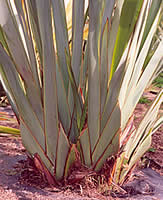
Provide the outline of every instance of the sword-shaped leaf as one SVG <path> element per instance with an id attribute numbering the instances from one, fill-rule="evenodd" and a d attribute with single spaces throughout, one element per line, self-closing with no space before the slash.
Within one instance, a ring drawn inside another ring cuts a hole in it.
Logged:
<path id="1" fill-rule="evenodd" d="M 117 67 L 121 57 L 126 47 L 132 32 L 133 32 L 135 24 L 139 15 L 139 12 L 141 8 L 143 1 L 144 0 L 125 0 L 123 5 L 120 18 L 120 22 L 116 40 L 113 54 L 112 67 L 112 74 L 114 73 Z"/>
<path id="2" fill-rule="evenodd" d="M 0 133 L 4 133 L 14 135 L 18 136 L 16 135 L 20 136 L 20 130 L 15 128 L 3 126 L 0 126 Z M 1 121 L 1 117 L 0 119 Z"/>
<path id="3" fill-rule="evenodd" d="M 19 31 L 21 35 L 23 42 L 23 43 L 25 47 L 26 53 L 28 57 L 29 62 L 31 71 L 35 80 L 35 82 L 39 90 L 40 90 L 40 86 L 39 79 L 37 71 L 38 70 L 37 67 L 36 57 L 34 47 L 34 42 L 32 37 L 31 26 L 29 19 L 30 18 L 29 13 L 31 12 L 27 12 L 28 7 L 27 3 L 16 0 L 15 3 L 17 9 L 17 13 L 16 20 L 18 24 L 19 28 Z M 11 4 L 12 6 L 14 5 L 12 4 Z"/>
<path id="4" fill-rule="evenodd" d="M 0 62 L 2 69 L 3 72 L 7 78 L 7 79 L 4 78 L 5 83 L 6 85 L 7 83 L 10 94 L 12 97 L 20 114 L 20 120 L 25 121 L 25 122 L 30 128 L 31 131 L 35 140 L 39 143 L 41 147 L 45 150 L 44 136 L 44 132 L 39 120 L 37 117 L 37 115 L 32 108 L 31 105 L 26 97 L 26 96 L 23 89 L 22 88 L 22 84 L 20 81 L 20 79 L 13 63 L 12 62 L 12 61 L 8 55 L 4 50 L 2 46 L 0 44 Z M 7 80 L 11 80 L 9 84 Z"/>
<path id="5" fill-rule="evenodd" d="M 53 176 L 54 172 L 54 164 L 53 162 L 55 161 L 49 160 L 49 159 L 46 154 L 45 149 L 44 149 L 41 147 L 39 142 L 37 142 L 35 138 L 32 134 L 33 133 L 30 128 L 29 126 L 22 121 L 20 125 L 20 128 L 22 140 L 24 146 L 31 155 L 31 157 L 35 158 L 33 157 L 35 156 L 33 155 L 38 154 L 42 161 Z"/>
<path id="6" fill-rule="evenodd" d="M 129 86 L 130 82 L 131 79 L 132 81 L 132 75 L 134 71 L 135 64 L 141 41 L 143 35 L 143 31 L 145 27 L 145 22 L 147 18 L 147 7 L 149 3 L 147 5 L 147 1 L 145 1 L 142 6 L 141 11 L 139 15 L 139 17 L 135 26 L 135 29 L 131 38 L 129 42 L 130 47 L 128 53 L 128 57 L 126 63 L 126 71 L 124 79 L 121 87 L 120 98 L 120 106 L 122 109 L 124 102 L 125 104 L 125 97 L 127 97 L 127 90 Z M 122 128 L 124 128 L 123 126 L 122 124 Z"/>
<path id="7" fill-rule="evenodd" d="M 143 37 L 141 44 L 140 50 L 141 50 L 143 46 L 145 41 L 146 41 L 147 36 L 150 35 L 149 33 L 153 23 L 156 17 L 157 14 L 158 16 L 158 11 L 159 11 L 161 6 L 162 0 L 157 0 L 159 1 L 152 1 L 150 6 L 150 10 L 149 11 L 147 20 L 145 29 Z"/>
<path id="8" fill-rule="evenodd" d="M 130 95 L 126 99 L 125 104 L 122 110 L 122 122 L 123 128 L 124 126 L 131 115 L 136 106 L 137 103 L 142 95 L 142 94 L 149 82 L 151 78 L 156 72 L 159 67 L 160 69 L 162 65 L 160 65 L 162 58 L 163 41 L 161 41 L 153 56 L 152 57 L 145 70 L 142 74 L 135 88 L 135 90 L 131 90 Z"/>
<path id="9" fill-rule="evenodd" d="M 121 14 L 124 1 L 125 0 L 121 0 L 116 2 L 116 6 L 114 8 L 114 12 L 113 10 L 114 16 L 115 17 L 111 16 L 111 24 L 113 24 L 109 26 L 109 39 L 108 44 L 109 48 L 108 55 L 108 75 L 110 81 L 111 79 L 113 74 L 110 73 L 114 70 L 111 69 L 112 59 L 114 49 L 116 40 L 116 36 L 117 34 L 120 21 L 120 18 Z"/>
<path id="10" fill-rule="evenodd" d="M 103 130 L 103 131 L 100 136 L 96 146 L 92 154 L 92 160 L 94 164 L 95 162 L 95 170 L 96 170 L 100 169 L 107 158 L 114 155 L 118 153 L 119 147 L 120 128 L 121 120 L 121 115 L 119 105 L 117 104 L 114 108 L 109 118 L 108 119 L 107 123 Z"/>
<path id="11" fill-rule="evenodd" d="M 43 58 L 43 83 L 44 93 L 43 91 L 44 96 L 43 101 L 44 99 L 44 122 L 45 126 L 44 128 L 45 138 L 46 152 L 49 157 L 52 161 L 56 159 L 56 150 L 58 134 L 58 109 L 57 95 L 56 74 L 56 69 L 55 54 L 53 42 L 52 24 L 51 17 L 51 7 L 50 0 L 49 0 L 45 2 L 44 0 L 40 0 L 40 1 L 36 3 L 38 14 L 38 16 L 39 22 L 43 53 L 42 52 Z M 47 36 L 48 33 L 48 38 Z"/>
<path id="12" fill-rule="evenodd" d="M 53 11 L 54 23 L 55 30 L 55 34 L 57 49 L 58 64 L 63 77 L 64 85 L 67 95 L 68 93 L 69 81 L 68 76 L 67 63 L 66 58 L 66 54 L 67 52 L 68 56 L 70 55 L 68 41 L 68 36 L 66 20 L 66 15 L 65 11 L 64 0 L 59 0 L 61 1 L 56 0 L 52 0 Z"/>
<path id="13" fill-rule="evenodd" d="M 65 135 L 64 131 L 62 127 L 61 126 L 59 132 L 58 136 L 57 153 L 56 158 L 55 175 L 55 176 L 57 180 L 61 180 L 63 177 L 65 173 L 66 166 L 66 162 L 68 159 L 69 154 L 70 156 L 69 151 L 72 149 L 66 135 Z"/>
<path id="14" fill-rule="evenodd" d="M 72 24 L 72 59 L 71 64 L 72 62 L 72 68 L 74 75 L 74 76 L 76 83 L 77 87 L 79 84 L 79 74 L 81 65 L 82 57 L 82 50 L 83 38 L 84 20 L 84 10 L 85 0 L 75 0 L 77 1 L 73 1 L 73 7 Z"/>
<path id="15" fill-rule="evenodd" d="M 108 39 L 109 27 L 109 23 L 107 19 L 102 36 L 101 53 L 101 63 L 100 67 L 101 65 L 100 74 L 100 87 L 101 95 L 100 93 L 101 98 L 100 103 L 101 101 L 101 106 L 100 111 L 101 109 L 101 114 L 102 114 L 104 107 L 106 99 L 107 94 L 108 80 Z"/>
<path id="16" fill-rule="evenodd" d="M 151 144 L 152 139 L 151 136 L 153 132 L 152 130 L 157 126 L 158 129 L 160 125 L 161 126 L 162 119 L 158 120 L 157 118 L 160 106 L 162 104 L 163 100 L 163 89 L 162 89 L 157 96 L 154 101 L 150 108 L 146 113 L 144 117 L 139 126 L 135 132 L 133 132 L 132 136 L 127 143 L 124 149 L 125 155 L 125 156 L 127 159 L 127 169 L 123 168 L 122 169 L 121 175 L 119 178 L 119 183 L 122 184 L 126 176 L 135 163 L 138 161 L 149 148 Z"/>
<path id="17" fill-rule="evenodd" d="M 92 152 L 94 148 L 100 134 L 100 106 L 101 108 L 100 101 L 100 45 L 101 31 L 101 27 L 104 3 L 102 5 L 99 0 L 97 1 L 90 0 L 89 7 L 89 15 L 90 19 L 89 27 L 88 48 L 89 53 L 88 54 L 88 130 L 90 135 L 91 141 L 91 150 Z"/>
<path id="18" fill-rule="evenodd" d="M 79 140 L 80 147 L 79 147 L 81 152 L 79 153 L 81 153 L 81 157 L 84 164 L 85 165 L 89 167 L 91 166 L 92 162 L 91 153 L 90 138 L 88 130 L 88 128 L 87 128 L 85 129 L 81 132 L 81 134 Z"/>
<path id="19" fill-rule="evenodd" d="M 0 7 L 4 16 L 0 21 L 0 25 L 1 25 L 3 29 L 3 33 L 6 41 L 7 42 L 10 56 L 13 60 L 15 64 L 14 68 L 15 67 L 18 73 L 20 73 L 21 78 L 22 78 L 25 89 L 28 99 L 30 102 L 34 110 L 42 125 L 43 127 L 43 115 L 41 115 L 42 111 L 41 96 L 39 88 L 38 88 L 30 68 L 30 65 L 23 42 L 23 41 L 19 32 L 18 25 L 14 14 L 11 8 L 9 3 L 8 5 L 8 1 L 5 1 L 1 0 Z M 37 106 L 36 104 L 37 101 Z"/>
<path id="20" fill-rule="evenodd" d="M 159 18 L 161 11 L 161 9 L 159 9 L 157 13 L 156 17 L 153 21 L 153 23 L 148 35 L 145 41 L 141 51 L 140 52 L 139 56 L 137 58 L 132 75 L 132 76 L 127 89 L 126 97 L 128 97 L 130 90 L 134 89 L 139 79 L 144 66 L 140 63 L 144 63 L 148 53 L 152 39 L 156 31 Z M 141 47 L 138 48 L 141 49 Z M 144 31 L 145 33 L 145 28 Z M 147 19 L 148 21 L 148 18 Z M 154 55 L 154 52 L 153 53 Z"/>

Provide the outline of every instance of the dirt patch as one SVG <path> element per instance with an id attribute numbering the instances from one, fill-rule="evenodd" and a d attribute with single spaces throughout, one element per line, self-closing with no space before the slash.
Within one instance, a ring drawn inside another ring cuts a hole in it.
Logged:
<path id="1" fill-rule="evenodd" d="M 148 152 L 144 155 L 143 160 L 144 158 L 144 162 L 147 168 L 148 167 L 149 167 L 153 169 L 159 173 L 163 176 L 163 125 L 157 132 L 157 133 L 152 136 L 152 144 L 151 149 L 152 147 L 151 151 Z"/>

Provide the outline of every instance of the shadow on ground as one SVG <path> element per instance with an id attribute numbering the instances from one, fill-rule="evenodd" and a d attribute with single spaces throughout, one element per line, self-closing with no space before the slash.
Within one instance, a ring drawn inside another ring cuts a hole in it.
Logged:
<path id="1" fill-rule="evenodd" d="M 162 200 L 163 198 L 163 176 L 161 176 L 161 175 L 150 168 L 146 168 L 133 174 L 132 177 L 132 181 L 129 182 L 123 186 L 123 189 L 128 193 L 127 195 L 129 198 L 129 196 L 136 200 Z"/>

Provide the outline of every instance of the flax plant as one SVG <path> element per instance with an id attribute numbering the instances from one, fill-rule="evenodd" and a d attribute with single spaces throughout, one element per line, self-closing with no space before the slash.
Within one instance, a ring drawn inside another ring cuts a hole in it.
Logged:
<path id="1" fill-rule="evenodd" d="M 163 46 L 162 36 L 158 45 L 154 48 L 151 56 L 146 60 L 151 43 L 162 15 L 162 0 L 123 0 L 119 1 L 111 0 L 89 0 L 88 6 L 85 10 L 85 0 L 72 0 L 72 24 L 68 28 L 64 0 L 22 0 L 0 0 L 0 78 L 19 121 L 22 141 L 38 169 L 44 174 L 50 184 L 56 184 L 67 177 L 70 168 L 80 156 L 81 164 L 90 170 L 99 171 L 108 158 L 113 157 L 115 162 L 111 175 L 111 181 L 119 184 L 123 183 L 128 173 L 137 161 L 151 145 L 151 136 L 157 128 L 161 125 L 163 118 L 157 114 L 163 99 L 163 91 L 162 88 L 137 129 L 133 126 L 133 112 L 144 90 L 153 80 L 156 74 L 162 70 L 161 66 L 163 62 L 162 54 Z"/>

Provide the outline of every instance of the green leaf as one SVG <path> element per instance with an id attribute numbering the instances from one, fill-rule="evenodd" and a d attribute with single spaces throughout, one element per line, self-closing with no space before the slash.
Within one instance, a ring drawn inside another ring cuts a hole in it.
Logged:
<path id="1" fill-rule="evenodd" d="M 30 68 L 36 84 L 40 91 L 40 86 L 39 79 L 37 71 L 38 71 L 37 66 L 36 58 L 35 56 L 34 41 L 32 37 L 32 33 L 30 27 L 30 23 L 29 19 L 30 19 L 29 13 L 31 12 L 27 12 L 27 11 L 29 4 L 29 3 L 25 5 L 25 2 L 22 2 L 18 0 L 15 1 L 15 7 L 16 5 L 18 15 L 16 19 L 16 21 L 20 30 L 20 33 L 24 47 L 25 47 L 26 53 L 28 57 L 29 62 L 29 66 Z M 12 6 L 14 5 L 12 4 L 11 4 Z M 22 33 L 21 31 L 22 29 Z"/>
<path id="2" fill-rule="evenodd" d="M 26 95 L 27 93 L 28 101 L 31 103 L 32 107 L 36 114 L 42 125 L 43 127 L 43 115 L 41 115 L 42 111 L 41 97 L 40 88 L 39 90 L 37 83 L 36 85 L 35 79 L 31 71 L 30 65 L 27 53 L 26 54 L 26 49 L 24 45 L 23 40 L 20 33 L 19 34 L 19 29 L 18 27 L 19 25 L 11 8 L 7 1 L 1 1 L 1 2 L 0 6 L 3 11 L 3 16 L 4 16 L 1 21 L 0 19 L 0 25 L 2 26 L 4 35 L 6 42 L 8 45 L 9 54 L 14 63 L 14 66 L 20 75 L 22 79 L 22 83 L 25 89 Z M 36 103 L 37 101 L 37 105 L 36 107 Z"/>
<path id="3" fill-rule="evenodd" d="M 60 127 L 58 138 L 57 153 L 56 159 L 56 163 L 55 176 L 58 181 L 62 179 L 65 173 L 65 168 L 67 172 L 66 166 L 66 162 L 69 156 L 69 151 L 71 148 L 68 140 L 66 135 L 65 135 L 64 131 L 62 127 Z"/>
<path id="4" fill-rule="evenodd" d="M 75 0 L 77 1 L 73 1 L 73 7 L 72 24 L 72 68 L 74 75 L 74 76 L 76 83 L 77 87 L 79 84 L 79 75 L 82 58 L 82 49 L 83 37 L 84 19 L 84 7 L 85 1 L 83 0 Z"/>
<path id="5" fill-rule="evenodd" d="M 62 74 L 59 67 L 58 66 L 57 62 L 56 65 L 57 63 L 56 68 L 56 75 L 57 87 L 57 91 L 58 107 L 59 115 L 59 119 L 61 122 L 66 135 L 68 136 L 69 130 L 70 130 L 71 122 L 71 114 L 69 105 L 68 100 L 67 93 L 66 95 L 66 90 L 64 86 L 64 82 Z"/>
<path id="6" fill-rule="evenodd" d="M 147 104 L 151 103 L 151 99 L 150 101 L 149 99 L 145 97 L 141 97 L 139 101 L 140 104 Z"/>
<path id="7" fill-rule="evenodd" d="M 66 58 L 66 54 L 67 52 L 68 56 L 70 55 L 69 48 L 68 40 L 68 36 L 66 20 L 66 16 L 64 4 L 64 0 L 59 0 L 61 1 L 56 0 L 52 0 L 53 14 L 55 31 L 55 35 L 57 47 L 58 66 L 59 66 L 61 72 L 63 77 L 64 85 L 66 92 L 67 95 L 68 93 L 69 81 L 68 76 L 67 63 Z"/>
<path id="8" fill-rule="evenodd" d="M 5 84 L 6 84 L 10 87 L 8 88 L 13 99 L 15 103 L 17 108 L 20 115 L 21 120 L 25 121 L 28 126 L 29 126 L 33 133 L 35 138 L 42 147 L 44 149 L 45 149 L 44 136 L 43 128 L 38 118 L 37 119 L 37 115 L 32 108 L 31 105 L 26 97 L 22 88 L 22 83 L 21 85 L 20 79 L 14 65 L 13 65 L 12 61 L 5 51 L 4 50 L 2 46 L 0 44 L 0 62 L 3 72 L 4 70 L 5 77 L 7 77 L 7 79 L 4 78 Z M 6 81 L 10 79 L 10 83 L 7 82 L 9 81 Z"/>
<path id="9" fill-rule="evenodd" d="M 91 149 L 90 142 L 90 138 L 88 130 L 88 128 L 85 129 L 81 132 L 79 140 L 80 140 L 80 147 L 81 155 L 83 162 L 83 164 L 89 167 L 90 167 L 92 163 L 91 158 Z"/>
<path id="10" fill-rule="evenodd" d="M 0 24 L 0 41 L 4 48 L 9 52 L 8 46 L 6 42 L 3 30 Z"/>
<path id="11" fill-rule="evenodd" d="M 159 18 L 161 12 L 161 8 L 160 8 L 157 14 L 155 20 L 154 18 L 152 26 L 151 28 L 146 39 L 142 48 L 139 45 L 139 50 L 140 48 L 143 50 L 141 50 L 139 55 L 138 56 L 134 67 L 134 71 L 133 71 L 131 79 L 129 83 L 128 89 L 126 95 L 127 96 L 129 95 L 130 91 L 130 90 L 134 90 L 135 87 L 141 75 L 144 65 L 146 57 L 147 57 L 150 46 L 151 43 L 154 35 L 156 31 Z M 153 54 L 149 60 L 148 63 L 150 60 L 151 59 L 155 52 L 154 50 Z M 145 30 L 144 28 L 143 33 Z M 148 20 L 148 18 L 145 19 Z M 158 48 L 154 49 L 156 50 Z"/>
<path id="12" fill-rule="evenodd" d="M 108 38 L 109 28 L 108 19 L 106 22 L 102 36 L 101 53 L 101 57 L 100 74 L 100 86 L 101 98 L 100 103 L 101 101 L 101 106 L 100 111 L 101 109 L 101 114 L 102 114 L 104 107 L 106 99 L 107 94 L 108 80 Z"/>
<path id="13" fill-rule="evenodd" d="M 39 66 L 41 69 L 42 63 L 42 53 L 41 53 L 42 51 L 41 40 L 39 27 L 39 23 L 37 10 L 36 5 L 36 1 L 25 1 L 26 6 L 27 8 L 28 20 L 31 27 L 31 29 L 30 29 L 33 35 L 34 41 L 36 43 L 36 47 L 40 58 L 41 65 Z M 17 0 L 17 2 L 21 2 L 18 0 Z M 39 68 L 38 71 L 40 70 Z M 39 75 L 40 77 L 40 74 Z M 40 78 L 41 80 L 41 77 Z"/>
<path id="14" fill-rule="evenodd" d="M 162 0 L 156 0 L 158 1 L 153 0 L 151 3 L 150 8 L 148 15 L 148 16 L 145 29 L 143 37 L 141 44 L 140 50 L 141 50 L 144 44 L 144 42 L 145 42 L 151 28 L 154 20 L 156 17 L 157 14 L 158 16 L 158 12 L 161 6 Z"/>
<path id="15" fill-rule="evenodd" d="M 55 160 L 56 158 L 56 150 L 58 134 L 58 108 L 57 96 L 56 75 L 56 67 L 55 56 L 51 56 L 51 54 L 55 55 L 55 53 L 53 43 L 53 37 L 51 19 L 51 7 L 50 2 L 49 0 L 45 1 L 40 1 L 36 3 L 38 12 L 39 23 L 40 27 L 40 31 L 43 50 L 43 80 L 44 96 L 43 101 L 44 99 L 44 120 L 45 128 L 44 126 L 45 138 L 45 144 L 47 149 L 46 150 L 47 154 L 51 160 Z M 48 33 L 48 38 L 47 36 Z"/>
<path id="16" fill-rule="evenodd" d="M 135 24 L 137 20 L 142 6 L 143 0 L 125 0 L 123 5 L 120 18 L 120 22 L 116 40 L 113 55 L 112 66 L 112 70 L 111 74 L 113 74 L 115 71 L 117 67 L 121 57 L 126 47 L 130 37 L 134 29 Z"/>
<path id="17" fill-rule="evenodd" d="M 119 130 L 112 139 L 111 141 L 103 152 L 103 153 L 100 157 L 98 161 L 96 163 L 94 167 L 95 170 L 97 171 L 101 169 L 103 165 L 106 161 L 106 160 L 112 156 L 115 156 L 118 152 L 119 148 L 119 144 L 120 130 Z"/>
<path id="18" fill-rule="evenodd" d="M 71 85 L 73 94 L 74 96 L 74 102 L 75 106 L 74 104 L 77 113 L 75 114 L 79 115 L 77 118 L 78 121 L 80 119 L 81 115 L 82 106 L 82 102 L 81 98 L 78 93 L 78 88 L 76 84 L 75 78 L 71 64 L 71 62 L 67 54 L 66 53 L 67 57 L 66 55 L 68 70 L 68 72 Z M 78 128 L 79 126 L 79 121 L 78 122 Z"/>
<path id="19" fill-rule="evenodd" d="M 83 97 L 86 96 L 87 90 L 88 74 L 88 42 L 85 41 L 85 51 L 83 60 L 80 70 L 80 82 L 79 86 L 80 88 L 78 89 L 82 90 L 80 92 L 82 91 Z"/>
<path id="20" fill-rule="evenodd" d="M 163 101 L 163 90 L 161 90 L 155 99 L 153 103 L 150 107 L 150 108 L 146 113 L 137 130 L 133 132 L 131 136 L 127 142 L 125 148 L 124 147 L 125 156 L 128 160 L 127 165 L 128 163 L 128 165 L 127 169 L 123 169 L 123 170 L 121 173 L 120 182 L 118 183 L 122 184 L 125 178 L 125 177 L 129 171 L 133 166 L 140 158 L 150 147 L 151 143 L 151 136 L 153 133 L 154 128 L 156 132 L 157 129 L 155 129 L 155 125 L 156 123 L 159 127 L 161 125 L 161 121 L 157 120 L 157 116 L 159 111 L 160 106 Z"/>
<path id="21" fill-rule="evenodd" d="M 76 84 L 74 75 L 72 69 L 71 62 L 68 56 L 68 54 L 66 57 L 67 61 L 69 77 L 71 85 L 70 87 L 71 87 L 69 91 L 69 106 L 71 102 L 71 108 L 73 109 L 72 116 L 71 120 L 73 121 L 70 134 L 70 138 L 73 143 L 76 143 L 77 139 L 78 139 L 79 135 L 80 122 L 82 113 L 82 102 L 80 97 L 78 93 L 78 89 Z M 73 93 L 73 98 L 74 102 L 72 103 L 71 97 L 72 99 L 72 95 Z"/>
<path id="22" fill-rule="evenodd" d="M 17 118 L 18 122 L 20 121 L 19 116 L 18 109 L 15 102 L 14 101 L 13 96 L 12 98 L 9 82 L 8 83 L 7 78 L 4 72 L 2 65 L 0 63 L 0 80 L 5 91 L 5 92 L 10 104 L 11 105 L 14 112 Z"/>
<path id="23" fill-rule="evenodd" d="M 148 152 L 154 152 L 152 153 L 156 152 L 156 149 L 151 147 L 151 148 L 148 149 Z"/>
<path id="24" fill-rule="evenodd" d="M 119 148 L 119 136 L 120 132 L 121 116 L 120 112 L 119 105 L 116 105 L 113 109 L 112 113 L 111 114 L 107 119 L 107 122 L 100 136 L 98 141 L 92 154 L 92 160 L 94 164 L 95 162 L 97 166 L 98 163 L 98 168 L 96 165 L 95 168 L 98 169 L 99 169 L 106 159 L 111 156 L 116 154 L 118 152 Z"/>
<path id="25" fill-rule="evenodd" d="M 70 168 L 73 164 L 76 158 L 76 154 L 75 149 L 76 148 L 75 145 L 72 145 L 70 149 L 69 154 L 68 154 L 65 166 L 65 171 L 64 169 L 65 173 L 64 171 L 64 177 L 67 177 L 68 175 L 69 170 Z"/>
<path id="26" fill-rule="evenodd" d="M 31 155 L 31 157 L 35 158 L 34 157 L 34 155 L 37 154 L 39 155 L 42 161 L 45 165 L 49 171 L 53 176 L 54 173 L 54 164 L 53 162 L 55 161 L 50 161 L 45 152 L 45 148 L 44 150 L 40 145 L 40 143 L 36 141 L 35 137 L 33 137 L 31 129 L 22 121 L 21 120 L 20 127 L 21 135 L 23 144 L 24 146 Z"/>
<path id="27" fill-rule="evenodd" d="M 104 2 L 103 5 L 98 1 L 95 1 L 91 0 L 89 4 L 89 15 L 90 19 L 89 26 L 88 49 L 88 101 L 88 130 L 90 135 L 91 141 L 91 150 L 92 152 L 94 148 L 100 134 L 100 106 L 101 108 L 100 101 L 100 67 L 99 69 L 100 61 L 99 57 L 100 55 L 100 44 L 101 32 L 102 12 L 102 6 L 104 6 Z"/>
<path id="28" fill-rule="evenodd" d="M 103 113 L 101 119 L 101 132 L 102 132 L 107 123 L 107 122 L 113 111 L 115 107 L 118 102 L 118 98 L 119 96 L 122 83 L 123 78 L 125 73 L 125 65 L 126 65 L 125 61 L 124 61 L 114 74 L 114 75 L 109 85 L 107 97 Z"/>
<path id="29" fill-rule="evenodd" d="M 20 130 L 15 128 L 3 126 L 0 126 L 0 133 L 4 133 L 14 135 L 20 135 Z"/>
<path id="30" fill-rule="evenodd" d="M 133 111 L 135 108 L 137 103 L 142 95 L 143 92 L 145 88 L 149 82 L 151 78 L 155 73 L 158 68 L 162 66 L 159 64 L 163 61 L 159 61 L 162 59 L 162 54 L 161 50 L 163 47 L 163 42 L 161 41 L 158 47 L 150 61 L 147 66 L 145 70 L 142 74 L 138 82 L 137 83 L 135 90 L 132 89 L 128 98 L 126 98 L 125 104 L 122 110 L 122 126 L 123 128 L 129 118 L 133 112 Z"/>

